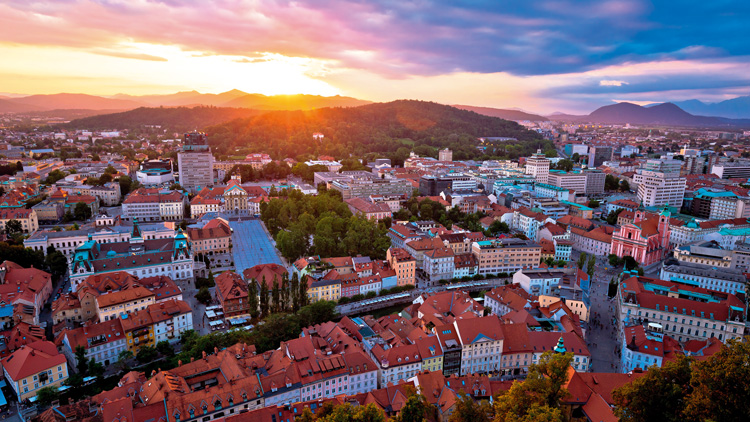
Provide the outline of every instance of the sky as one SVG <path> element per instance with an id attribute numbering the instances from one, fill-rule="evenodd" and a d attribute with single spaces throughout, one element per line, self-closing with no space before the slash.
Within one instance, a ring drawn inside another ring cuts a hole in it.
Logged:
<path id="1" fill-rule="evenodd" d="M 600 106 L 623 100 L 640 103 L 688 100 L 719 101 L 750 93 L 750 1 L 539 0 L 525 1 L 329 0 L 266 1 L 260 0 L 4 0 L 0 5 L 0 92 L 23 94 L 73 92 L 97 95 L 132 94 L 163 94 L 189 90 L 217 93 L 233 89 L 270 95 L 299 93 L 349 96 L 375 101 L 414 99 L 502 108 L 517 108 L 540 113 L 562 112 L 587 113 Z"/>

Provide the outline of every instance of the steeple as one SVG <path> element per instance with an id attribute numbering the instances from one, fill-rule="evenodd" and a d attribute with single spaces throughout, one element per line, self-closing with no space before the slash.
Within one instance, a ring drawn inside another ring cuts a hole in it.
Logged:
<path id="1" fill-rule="evenodd" d="M 139 219 L 135 218 L 133 220 L 133 228 L 131 234 L 130 243 L 133 244 L 139 243 L 143 243 L 143 238 L 142 233 L 139 227 L 138 220 Z"/>
<path id="2" fill-rule="evenodd" d="M 556 346 L 555 345 L 554 351 L 555 353 L 562 354 L 566 353 L 567 351 L 565 347 L 564 342 L 562 335 L 561 335 Z"/>

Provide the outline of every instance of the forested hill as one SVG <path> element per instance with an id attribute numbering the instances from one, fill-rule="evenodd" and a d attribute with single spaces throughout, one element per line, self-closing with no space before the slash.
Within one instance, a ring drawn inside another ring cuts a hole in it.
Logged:
<path id="1" fill-rule="evenodd" d="M 261 111 L 251 109 L 207 106 L 198 106 L 194 107 L 160 107 L 156 108 L 142 107 L 132 110 L 118 113 L 99 115 L 73 120 L 64 126 L 71 129 L 87 129 L 98 130 L 102 129 L 137 130 L 147 125 L 158 125 L 167 130 L 179 132 L 198 129 L 230 121 L 235 119 L 246 118 L 259 114 Z"/>
<path id="2" fill-rule="evenodd" d="M 488 147 L 488 154 L 515 158 L 528 155 L 539 148 L 546 150 L 553 149 L 550 141 L 543 140 L 541 135 L 513 122 L 431 102 L 401 100 L 387 103 L 376 103 L 352 108 L 326 108 L 307 111 L 272 111 L 245 119 L 236 120 L 206 128 L 210 143 L 217 154 L 233 154 L 237 148 L 270 153 L 274 157 L 299 157 L 307 154 L 318 155 L 323 154 L 341 158 L 351 155 L 360 156 L 372 152 L 391 157 L 397 162 L 402 161 L 412 150 L 421 155 L 437 156 L 437 148 L 450 147 L 456 160 L 487 158 L 483 152 L 478 150 L 478 137 L 513 137 L 519 140 Z M 322 133 L 325 138 L 315 142 L 312 135 L 317 132 Z"/>

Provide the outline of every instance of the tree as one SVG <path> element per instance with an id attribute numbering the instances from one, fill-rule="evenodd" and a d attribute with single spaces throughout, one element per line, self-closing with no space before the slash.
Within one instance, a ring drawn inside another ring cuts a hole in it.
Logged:
<path id="1" fill-rule="evenodd" d="M 260 314 L 262 318 L 268 315 L 269 307 L 269 289 L 264 275 L 261 282 L 260 291 Z"/>
<path id="2" fill-rule="evenodd" d="M 82 377 L 86 377 L 88 373 L 88 361 L 85 356 L 86 352 L 85 347 L 78 345 L 75 350 L 76 368 L 77 373 Z"/>
<path id="3" fill-rule="evenodd" d="M 750 386 L 747 381 L 750 377 L 750 344 L 746 341 L 730 340 L 725 347 L 714 354 L 710 358 L 693 364 L 690 384 L 693 389 L 685 408 L 684 415 L 688 421 L 746 421 L 750 412 Z"/>
<path id="4" fill-rule="evenodd" d="M 576 163 L 579 163 L 580 159 L 580 157 L 579 153 L 573 153 L 571 157 L 571 160 Z"/>
<path id="5" fill-rule="evenodd" d="M 23 232 L 22 224 L 19 220 L 11 219 L 5 223 L 5 230 L 7 235 L 12 238 L 19 234 Z"/>
<path id="6" fill-rule="evenodd" d="M 586 271 L 589 276 L 590 279 L 593 278 L 595 270 L 596 264 L 596 258 L 593 254 L 589 260 L 587 266 L 587 271 Z"/>
<path id="7" fill-rule="evenodd" d="M 74 214 L 75 219 L 81 221 L 85 221 L 92 217 L 92 211 L 90 207 L 86 203 L 82 202 L 78 202 L 75 206 L 73 214 Z"/>
<path id="8" fill-rule="evenodd" d="M 572 353 L 561 354 L 553 353 L 548 351 L 541 355 L 539 363 L 530 365 L 528 376 L 524 382 L 514 382 L 509 391 L 500 394 L 495 401 L 494 407 L 495 415 L 495 422 L 513 422 L 520 421 L 527 422 L 538 421 L 563 422 L 563 415 L 559 408 L 560 400 L 568 394 L 564 386 L 568 378 L 568 370 L 573 358 Z"/>
<path id="9" fill-rule="evenodd" d="M 418 393 L 411 388 L 408 388 L 408 397 L 406 402 L 403 406 L 400 413 L 395 417 L 391 418 L 391 421 L 396 422 L 422 422 L 426 420 L 433 420 L 436 413 L 436 409 L 426 399 L 424 395 Z"/>
<path id="10" fill-rule="evenodd" d="M 574 165 L 572 161 L 568 159 L 563 159 L 559 161 L 558 161 L 556 165 L 556 169 L 565 171 L 567 172 L 572 171 Z"/>
<path id="11" fill-rule="evenodd" d="M 203 303 L 201 304 L 207 305 L 211 302 L 212 298 L 210 291 L 205 287 L 203 287 L 199 289 L 198 293 L 196 293 L 195 297 L 198 302 Z"/>
<path id="12" fill-rule="evenodd" d="M 126 371 L 129 366 L 129 362 L 134 356 L 134 354 L 129 350 L 124 350 L 119 353 L 118 358 L 117 365 L 121 370 L 122 371 Z"/>
<path id="13" fill-rule="evenodd" d="M 505 223 L 499 220 L 495 220 L 489 227 L 488 229 L 491 235 L 495 236 L 496 235 L 500 233 L 509 233 L 510 230 L 508 225 Z"/>
<path id="14" fill-rule="evenodd" d="M 93 358 L 89 359 L 88 368 L 89 375 L 98 378 L 102 377 L 105 371 L 104 365 L 103 364 L 98 362 Z"/>
<path id="15" fill-rule="evenodd" d="M 579 269 L 583 269 L 584 266 L 586 262 L 587 254 L 584 252 L 583 251 L 579 257 L 577 265 Z"/>
<path id="16" fill-rule="evenodd" d="M 592 208 L 598 208 L 600 205 L 600 201 L 596 200 L 590 200 L 588 204 L 589 207 Z"/>
<path id="17" fill-rule="evenodd" d="M 121 194 L 124 198 L 127 194 L 131 192 L 133 180 L 128 176 L 120 176 L 118 182 L 120 186 L 121 192 Z"/>
<path id="18" fill-rule="evenodd" d="M 333 320 L 337 315 L 335 310 L 336 302 L 323 300 L 319 300 L 303 307 L 298 311 L 297 315 L 299 319 L 301 327 L 306 327 Z"/>
<path id="19" fill-rule="evenodd" d="M 168 357 L 172 357 L 175 353 L 172 344 L 167 341 L 160 341 L 156 346 L 156 350 L 162 355 Z"/>
<path id="20" fill-rule="evenodd" d="M 309 302 L 309 298 L 307 294 L 308 285 L 306 279 L 301 279 L 298 284 L 299 288 L 298 295 L 298 309 L 306 306 Z M 296 273 L 292 276 L 295 277 Z"/>
<path id="21" fill-rule="evenodd" d="M 624 210 L 623 208 L 619 208 L 612 211 L 607 215 L 606 219 L 607 223 L 611 225 L 615 225 L 617 222 L 618 217 L 620 213 Z"/>
<path id="22" fill-rule="evenodd" d="M 50 246 L 47 251 L 47 254 L 45 258 L 45 266 L 56 280 L 57 279 L 63 276 L 67 273 L 68 267 L 68 263 L 67 259 L 64 254 L 59 251 L 55 250 L 54 246 Z"/>
<path id="23" fill-rule="evenodd" d="M 632 256 L 628 255 L 627 255 L 622 258 L 622 259 L 625 264 L 625 268 L 628 270 L 632 270 L 638 267 L 638 262 Z"/>
<path id="24" fill-rule="evenodd" d="M 276 277 L 274 276 L 272 285 L 271 294 L 271 308 L 273 312 L 281 312 L 280 294 L 280 290 L 279 283 Z"/>
<path id="25" fill-rule="evenodd" d="M 248 288 L 248 304 L 250 312 L 252 318 L 257 318 L 259 313 L 258 306 L 259 306 L 258 301 L 258 285 L 255 279 L 251 279 Z"/>
<path id="26" fill-rule="evenodd" d="M 613 254 L 609 254 L 608 256 L 609 264 L 615 267 L 620 266 L 623 264 L 623 260 L 620 259 L 617 255 Z"/>
<path id="27" fill-rule="evenodd" d="M 36 395 L 37 399 L 37 402 L 40 406 L 45 407 L 49 405 L 54 401 L 58 400 L 60 395 L 56 387 L 50 386 L 46 386 L 48 387 L 43 387 L 37 391 Z"/>
<path id="28" fill-rule="evenodd" d="M 488 402 L 483 400 L 479 402 L 476 401 L 462 390 L 460 389 L 453 413 L 450 418 L 450 422 L 490 422 L 490 415 L 492 411 L 491 407 Z"/>
<path id="29" fill-rule="evenodd" d="M 691 391 L 691 358 L 680 355 L 675 361 L 668 362 L 661 367 L 651 367 L 645 375 L 613 391 L 613 399 L 615 406 L 614 414 L 623 422 L 677 422 L 682 420 L 682 412 L 687 397 Z"/>
<path id="30" fill-rule="evenodd" d="M 142 346 L 139 350 L 136 356 L 137 360 L 142 363 L 146 363 L 151 362 L 157 358 L 158 354 L 156 348 L 152 346 Z"/>
<path id="31" fill-rule="evenodd" d="M 624 192 L 629 192 L 630 190 L 630 186 L 628 181 L 626 180 L 622 180 L 620 183 L 620 190 Z"/>

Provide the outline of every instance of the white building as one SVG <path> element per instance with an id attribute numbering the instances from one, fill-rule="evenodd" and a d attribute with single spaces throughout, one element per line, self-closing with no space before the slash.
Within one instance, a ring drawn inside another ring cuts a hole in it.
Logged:
<path id="1" fill-rule="evenodd" d="M 378 388 L 378 367 L 372 359 L 363 352 L 355 350 L 356 351 L 348 351 L 342 355 L 349 370 L 348 390 L 347 394 L 351 395 L 368 392 Z"/>
<path id="2" fill-rule="evenodd" d="M 462 346 L 460 375 L 492 372 L 500 369 L 504 336 L 499 318 L 495 314 L 486 317 L 466 319 L 461 319 L 454 321 L 454 326 Z"/>
<path id="3" fill-rule="evenodd" d="M 525 173 L 533 176 L 538 183 L 549 183 L 550 160 L 539 150 L 526 160 Z"/>
<path id="4" fill-rule="evenodd" d="M 173 343 L 179 340 L 181 335 L 185 332 L 193 329 L 193 315 L 192 310 L 187 302 L 180 300 L 168 300 L 150 305 L 147 309 L 151 316 L 154 326 L 155 342 L 167 341 Z"/>
<path id="5" fill-rule="evenodd" d="M 633 176 L 634 183 L 638 185 L 637 198 L 643 205 L 651 207 L 668 205 L 673 207 L 680 208 L 683 202 L 686 184 L 686 179 L 680 176 L 680 172 L 682 161 L 670 159 L 653 159 L 647 161 L 645 165 L 640 169 L 638 169 L 637 174 Z"/>
<path id="6" fill-rule="evenodd" d="M 410 378 L 417 374 L 421 369 L 421 357 L 416 344 L 385 348 L 377 344 L 371 351 L 374 360 L 378 365 L 380 369 L 379 376 L 379 384 L 382 388 L 390 383 L 396 384 L 400 381 Z"/>

